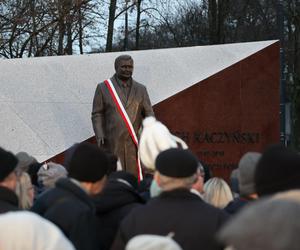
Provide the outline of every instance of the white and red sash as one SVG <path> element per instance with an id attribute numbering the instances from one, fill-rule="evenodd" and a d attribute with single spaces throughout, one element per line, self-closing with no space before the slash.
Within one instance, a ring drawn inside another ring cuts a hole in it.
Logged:
<path id="1" fill-rule="evenodd" d="M 115 89 L 113 84 L 110 79 L 108 79 L 104 81 L 104 82 L 109 91 L 112 98 L 117 107 L 118 111 L 122 118 L 133 141 L 136 147 L 137 151 L 136 162 L 138 170 L 138 180 L 139 182 L 144 179 L 143 178 L 142 170 L 140 161 L 139 157 L 138 144 L 138 140 L 135 132 L 131 122 L 125 109 Z"/>

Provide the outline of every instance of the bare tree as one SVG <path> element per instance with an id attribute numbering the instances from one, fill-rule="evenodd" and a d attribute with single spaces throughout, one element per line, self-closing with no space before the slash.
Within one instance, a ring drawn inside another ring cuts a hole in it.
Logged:
<path id="1" fill-rule="evenodd" d="M 116 11 L 116 6 L 117 0 L 110 0 L 109 11 L 109 18 L 107 32 L 106 49 L 107 52 L 112 51 L 113 34 L 114 28 L 115 15 Z"/>

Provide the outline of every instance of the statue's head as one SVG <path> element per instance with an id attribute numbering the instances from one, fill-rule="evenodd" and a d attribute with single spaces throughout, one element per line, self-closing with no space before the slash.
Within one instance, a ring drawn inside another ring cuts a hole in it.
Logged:
<path id="1" fill-rule="evenodd" d="M 129 55 L 121 55 L 115 59 L 115 69 L 117 77 L 122 80 L 127 80 L 132 77 L 133 70 L 134 66 L 134 63 L 132 57 Z"/>

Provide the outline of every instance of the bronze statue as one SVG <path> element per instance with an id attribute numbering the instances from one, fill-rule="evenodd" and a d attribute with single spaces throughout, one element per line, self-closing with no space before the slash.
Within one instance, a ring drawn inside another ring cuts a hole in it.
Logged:
<path id="1" fill-rule="evenodd" d="M 137 150 L 123 119 L 111 94 L 107 85 L 107 80 L 97 85 L 93 101 L 92 118 L 93 127 L 99 147 L 105 147 L 118 157 L 122 166 L 122 169 L 135 175 L 136 177 L 138 175 L 137 164 Z M 136 135 L 138 136 L 138 131 L 141 126 L 142 121 L 145 117 L 154 115 L 150 100 L 145 86 L 135 81 L 132 76 L 134 65 L 133 59 L 128 55 L 121 55 L 115 59 L 115 74 L 110 80 L 128 116 Z"/>

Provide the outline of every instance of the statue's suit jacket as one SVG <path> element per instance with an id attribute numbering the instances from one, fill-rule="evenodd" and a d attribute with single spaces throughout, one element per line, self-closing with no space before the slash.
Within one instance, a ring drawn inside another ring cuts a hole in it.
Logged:
<path id="1" fill-rule="evenodd" d="M 104 137 L 105 141 L 104 147 L 108 148 L 113 153 L 118 156 L 121 162 L 123 169 L 137 176 L 136 157 L 136 149 L 124 122 L 121 117 L 106 85 L 103 83 L 98 84 L 95 93 L 93 102 L 92 117 L 93 128 L 99 145 L 99 139 Z M 150 100 L 145 86 L 132 79 L 132 83 L 129 95 L 127 101 L 114 75 L 111 80 L 128 115 L 137 136 L 143 119 L 148 116 L 152 116 L 154 115 Z"/>

